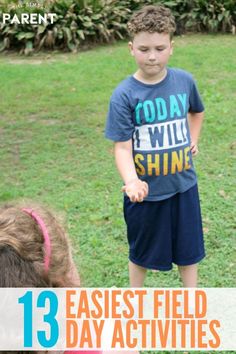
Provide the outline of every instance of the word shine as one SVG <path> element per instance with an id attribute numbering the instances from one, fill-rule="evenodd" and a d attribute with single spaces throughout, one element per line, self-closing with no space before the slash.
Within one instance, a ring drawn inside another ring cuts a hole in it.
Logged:
<path id="1" fill-rule="evenodd" d="M 174 151 L 166 152 L 162 154 L 143 154 L 139 153 L 134 156 L 135 165 L 138 175 L 142 176 L 146 175 L 151 176 L 158 176 L 162 175 L 165 176 L 169 174 L 175 174 L 184 170 L 190 169 L 192 165 L 191 162 L 190 151 L 190 147 L 186 147 L 178 151 Z"/>
<path id="2" fill-rule="evenodd" d="M 17 13 L 12 16 L 8 13 L 3 13 L 3 24 L 9 23 L 10 24 L 48 24 L 46 23 L 52 24 L 55 22 L 56 18 L 56 13 L 47 13 L 43 15 L 42 15 L 38 13 L 23 13 L 17 17 Z"/>

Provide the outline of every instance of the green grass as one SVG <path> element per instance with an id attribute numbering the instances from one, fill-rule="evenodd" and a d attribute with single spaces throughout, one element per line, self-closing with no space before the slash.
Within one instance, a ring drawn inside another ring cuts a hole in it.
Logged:
<path id="1" fill-rule="evenodd" d="M 0 146 L 1 150 L 0 202 L 28 198 L 41 201 L 56 210 L 66 212 L 69 232 L 72 240 L 76 260 L 82 276 L 84 286 L 93 287 L 128 286 L 126 233 L 122 213 L 121 181 L 115 168 L 112 151 L 112 144 L 104 139 L 104 128 L 108 103 L 112 91 L 119 82 L 136 69 L 125 42 L 102 47 L 76 55 L 70 54 L 42 54 L 29 58 L 4 55 L 0 55 L 1 91 L 0 116 Z M 207 256 L 200 266 L 199 285 L 205 287 L 234 287 L 236 278 L 235 265 L 235 237 L 233 204 L 235 200 L 234 187 L 235 171 L 233 167 L 236 146 L 235 137 L 235 122 L 236 100 L 235 91 L 236 49 L 234 36 L 191 35 L 175 39 L 175 50 L 170 65 L 180 67 L 192 72 L 196 79 L 206 107 L 206 116 L 200 144 L 200 152 L 195 161 L 199 179 Z M 149 287 L 179 287 L 180 282 L 176 268 L 171 272 L 149 273 L 145 285 Z"/>

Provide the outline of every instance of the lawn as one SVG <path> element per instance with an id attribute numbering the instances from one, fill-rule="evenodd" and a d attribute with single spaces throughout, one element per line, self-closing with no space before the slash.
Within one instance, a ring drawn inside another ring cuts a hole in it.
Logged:
<path id="1" fill-rule="evenodd" d="M 113 45 L 99 47 L 79 54 L 38 54 L 29 58 L 13 55 L 0 55 L 1 89 L 0 120 L 0 164 L 1 168 L 0 181 L 0 202 L 7 202 L 24 198 L 37 200 L 64 214 L 73 246 L 75 258 L 81 273 L 83 285 L 89 287 L 128 287 L 127 256 L 127 243 L 122 211 L 121 181 L 117 173 L 113 160 L 112 143 L 104 139 L 104 127 L 109 99 L 113 89 L 120 81 L 135 70 L 135 65 L 124 41 Z M 236 55 L 235 36 L 190 35 L 175 38 L 175 51 L 170 64 L 192 72 L 197 82 L 206 107 L 206 115 L 200 143 L 200 152 L 195 161 L 199 181 L 207 256 L 200 266 L 200 274 L 199 287 L 236 287 L 234 206 L 235 198 L 235 171 L 233 167 L 236 145 L 235 137 L 236 85 Z M 180 282 L 176 268 L 171 272 L 149 273 L 145 283 L 146 287 L 180 287 Z"/>

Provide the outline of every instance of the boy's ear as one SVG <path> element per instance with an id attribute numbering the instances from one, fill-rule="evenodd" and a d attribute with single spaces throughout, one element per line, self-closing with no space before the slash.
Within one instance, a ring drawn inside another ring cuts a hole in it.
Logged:
<path id="1" fill-rule="evenodd" d="M 131 55 L 135 55 L 133 53 L 133 44 L 131 40 L 128 44 L 128 45 Z"/>

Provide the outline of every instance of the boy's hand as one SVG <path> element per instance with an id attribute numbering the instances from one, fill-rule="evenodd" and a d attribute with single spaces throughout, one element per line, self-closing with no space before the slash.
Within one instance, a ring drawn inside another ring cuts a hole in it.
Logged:
<path id="1" fill-rule="evenodd" d="M 191 142 L 190 148 L 190 152 L 191 151 L 193 156 L 196 156 L 198 153 L 199 152 L 197 144 L 193 142 Z"/>
<path id="2" fill-rule="evenodd" d="M 131 202 L 142 202 L 144 198 L 148 195 L 148 185 L 146 182 L 141 180 L 137 178 L 138 179 L 132 180 L 122 187 L 122 192 L 125 192 L 128 196 L 129 197 Z"/>

